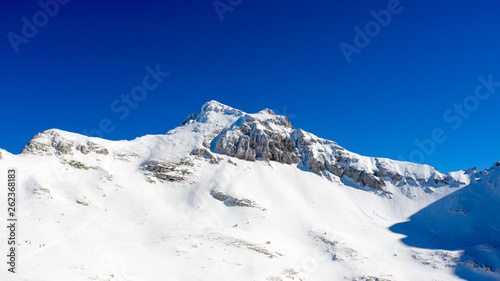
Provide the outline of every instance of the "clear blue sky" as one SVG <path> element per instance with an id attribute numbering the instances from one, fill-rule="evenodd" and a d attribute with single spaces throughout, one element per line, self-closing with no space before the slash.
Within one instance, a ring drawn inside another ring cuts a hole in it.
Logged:
<path id="1" fill-rule="evenodd" d="M 391 1 L 305 1 L 219 0 L 216 7 L 229 10 L 220 15 L 211 0 L 199 1 L 172 0 L 162 1 L 72 1 L 47 7 L 53 16 L 44 17 L 42 7 L 35 1 L 4 0 L 0 4 L 1 55 L 0 80 L 0 147 L 14 153 L 19 153 L 32 136 L 47 129 L 54 128 L 81 133 L 96 129 L 103 118 L 115 129 L 103 135 L 109 139 L 130 139 L 147 134 L 162 134 L 179 125 L 187 115 L 199 111 L 202 103 L 213 99 L 251 113 L 267 107 L 289 116 L 294 126 L 335 141 L 346 148 L 362 155 L 414 160 L 432 165 L 444 172 L 472 167 L 487 168 L 500 159 L 500 86 L 491 94 L 485 86 L 479 89 L 481 100 L 475 96 L 479 76 L 500 82 L 500 2 L 492 0 L 460 2 L 420 0 L 401 0 L 399 5 Z M 157 68 L 171 74 L 156 86 L 155 80 L 147 80 L 150 89 L 146 97 L 132 106 L 120 100 L 122 94 L 129 95 L 134 88 L 143 84 L 147 66 Z M 372 36 L 368 45 L 359 39 L 357 52 L 350 55 L 349 64 L 340 47 L 342 41 L 355 47 L 355 26 L 364 31 L 367 24 Z M 389 8 L 393 9 L 390 22 L 384 26 L 373 24 L 374 17 L 370 12 Z M 441 128 L 440 135 L 424 148 L 419 148 L 414 141 L 432 138 L 433 130 Z M 452 106 L 467 103 L 461 114 Z M 38 31 L 30 29 L 35 17 Z"/>

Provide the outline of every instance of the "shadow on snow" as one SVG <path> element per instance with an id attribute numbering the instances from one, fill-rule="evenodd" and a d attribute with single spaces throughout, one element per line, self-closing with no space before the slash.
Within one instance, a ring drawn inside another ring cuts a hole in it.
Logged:
<path id="1" fill-rule="evenodd" d="M 408 236 L 401 241 L 409 246 L 426 249 L 438 250 L 461 251 L 461 256 L 456 261 L 457 266 L 454 272 L 460 277 L 467 280 L 500 280 L 500 186 L 487 182 L 479 183 L 475 182 L 433 203 L 410 217 L 409 221 L 393 225 L 389 230 Z"/>

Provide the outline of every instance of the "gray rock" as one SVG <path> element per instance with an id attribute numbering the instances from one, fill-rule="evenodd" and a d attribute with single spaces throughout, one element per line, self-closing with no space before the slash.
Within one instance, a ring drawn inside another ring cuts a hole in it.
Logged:
<path id="1" fill-rule="evenodd" d="M 108 155 L 109 153 L 108 149 L 100 145 L 90 141 L 83 145 L 79 145 L 75 146 L 73 142 L 67 139 L 56 130 L 48 130 L 42 133 L 37 133 L 24 148 L 21 154 L 51 155 L 72 155 L 74 150 L 83 154 L 86 155 L 93 152 L 94 153 L 102 155 Z"/>
<path id="2" fill-rule="evenodd" d="M 270 109 L 267 108 L 259 112 L 261 113 L 265 113 L 273 115 L 276 115 L 274 111 Z"/>
<path id="3" fill-rule="evenodd" d="M 148 160 L 141 166 L 141 170 L 145 172 L 146 176 L 149 178 L 150 182 L 155 182 L 151 180 L 153 177 L 163 181 L 173 182 L 182 181 L 186 180 L 189 175 L 192 174 L 189 170 L 189 167 L 193 167 L 195 164 L 187 160 L 183 160 L 177 163 L 173 163 L 160 161 L 156 160 Z"/>
<path id="4" fill-rule="evenodd" d="M 76 150 L 81 152 L 82 154 L 86 155 L 91 152 L 89 150 L 86 146 L 80 145 L 79 144 L 76 148 Z"/>
<path id="5" fill-rule="evenodd" d="M 199 116 L 201 114 L 197 113 L 196 113 L 189 115 L 181 124 L 181 125 L 185 125 L 191 122 L 192 120 L 196 120 Z"/>
<path id="6" fill-rule="evenodd" d="M 72 160 L 68 162 L 69 165 L 77 169 L 89 170 L 90 167 L 86 166 L 84 163 Z"/>
<path id="7" fill-rule="evenodd" d="M 202 148 L 196 148 L 198 149 L 194 149 L 191 153 L 191 155 L 204 158 L 210 161 L 210 163 L 215 164 L 219 164 L 219 159 L 212 154 L 208 149 Z"/>
<path id="8" fill-rule="evenodd" d="M 61 155 L 67 154 L 71 154 L 72 152 L 72 147 L 73 143 L 69 141 L 52 139 L 54 140 L 52 142 L 52 147 L 55 149 L 57 154 L 63 154 Z"/>
<path id="9" fill-rule="evenodd" d="M 76 198 L 76 203 L 80 204 L 84 206 L 89 206 L 90 203 L 89 202 L 87 198 L 85 197 L 77 199 Z"/>
<path id="10" fill-rule="evenodd" d="M 215 191 L 213 190 L 210 192 L 212 196 L 216 199 L 220 201 L 225 201 L 228 197 L 229 196 L 224 193 L 220 191 Z"/>
<path id="11" fill-rule="evenodd" d="M 42 133 L 37 133 L 24 148 L 21 153 L 22 154 L 52 155 L 54 154 L 61 155 L 72 154 L 72 149 L 73 143 L 70 141 L 60 137 L 60 136 L 57 132 L 52 130 L 49 130 Z M 42 138 L 50 140 L 50 145 L 45 144 L 41 140 Z"/>
<path id="12" fill-rule="evenodd" d="M 267 120 L 262 120 L 248 116 L 240 119 L 241 125 L 233 130 L 231 134 L 227 134 L 228 131 L 221 133 L 215 145 L 216 150 L 223 154 L 242 159 L 252 161 L 259 159 L 267 161 L 276 161 L 282 163 L 290 164 L 299 162 L 298 151 L 295 145 L 295 141 L 288 135 L 273 130 L 272 125 L 278 125 L 287 128 L 291 128 L 290 122 L 284 117 L 271 121 Z"/>
<path id="13" fill-rule="evenodd" d="M 211 190 L 210 194 L 216 199 L 222 202 L 227 206 L 234 207 L 246 207 L 259 208 L 259 205 L 254 201 L 249 199 L 243 198 L 234 197 L 230 195 L 228 195 L 223 192 L 219 191 Z"/>
<path id="14" fill-rule="evenodd" d="M 92 152 L 95 152 L 96 154 L 107 155 L 109 154 L 109 151 L 105 148 L 97 144 L 90 141 L 85 145 L 78 145 L 76 148 L 76 150 L 81 152 L 82 154 L 86 155 Z"/>
<path id="15" fill-rule="evenodd" d="M 269 161 L 274 161 L 285 164 L 297 164 L 302 165 L 318 175 L 323 176 L 327 173 L 340 177 L 345 176 L 350 178 L 363 187 L 368 187 L 375 190 L 383 190 L 386 185 L 386 180 L 391 181 L 395 184 L 408 184 L 416 186 L 423 186 L 431 183 L 436 186 L 452 184 L 457 185 L 464 184 L 455 181 L 450 175 L 442 175 L 437 171 L 429 178 L 420 178 L 413 175 L 404 175 L 392 169 L 387 160 L 374 158 L 376 166 L 375 168 L 364 167 L 358 163 L 360 158 L 345 150 L 334 142 L 318 138 L 299 129 L 294 129 L 286 117 L 278 116 L 267 119 L 261 119 L 245 114 L 230 127 L 222 131 L 211 143 L 211 148 L 214 147 L 220 153 L 250 161 L 260 160 Z M 261 113 L 272 113 L 267 111 L 261 111 Z"/>
<path id="16" fill-rule="evenodd" d="M 322 176 L 324 172 L 329 172 L 339 177 L 344 175 L 352 179 L 362 186 L 366 186 L 379 191 L 385 187 L 384 176 L 388 176 L 399 180 L 399 175 L 381 172 L 377 174 L 357 169 L 350 165 L 359 161 L 349 156 L 345 150 L 333 142 L 319 139 L 312 136 L 299 129 L 294 129 L 286 117 L 278 116 L 274 118 L 263 120 L 248 116 L 244 116 L 237 121 L 233 127 L 221 133 L 215 140 L 215 149 L 220 153 L 246 160 L 253 161 L 260 159 L 266 161 L 274 161 L 285 164 L 299 164 L 303 165 L 315 173 Z M 313 146 L 318 144 L 336 147 L 334 153 L 328 160 L 324 154 L 317 154 Z M 276 126 L 283 129 L 276 131 Z"/>

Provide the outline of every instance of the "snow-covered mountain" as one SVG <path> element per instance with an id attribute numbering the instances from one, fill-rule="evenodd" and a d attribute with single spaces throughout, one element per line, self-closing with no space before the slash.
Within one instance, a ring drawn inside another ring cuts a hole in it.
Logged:
<path id="1" fill-rule="evenodd" d="M 178 127 L 163 135 L 149 135 L 130 141 L 110 141 L 53 129 L 37 134 L 17 156 L 0 149 L 0 172 L 15 167 L 19 173 L 18 207 L 18 274 L 0 272 L 0 280 L 359 280 L 500 280 L 500 230 L 499 212 L 500 168 L 498 163 L 489 170 L 480 172 L 474 169 L 444 174 L 429 166 L 380 158 L 365 157 L 348 151 L 335 143 L 293 127 L 286 117 L 275 115 L 269 108 L 252 115 L 211 100 L 203 106 L 201 112 L 191 115 Z M 0 240 L 5 241 L 8 233 L 0 231 Z M 6 206 L 7 198 L 2 196 L 0 204 Z M 3 243 L 0 250 L 7 253 L 7 245 Z"/>

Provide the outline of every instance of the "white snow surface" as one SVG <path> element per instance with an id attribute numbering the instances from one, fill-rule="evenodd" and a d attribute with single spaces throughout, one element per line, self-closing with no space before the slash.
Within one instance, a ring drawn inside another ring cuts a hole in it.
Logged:
<path id="1" fill-rule="evenodd" d="M 360 186 L 351 179 L 330 174 L 318 175 L 300 164 L 287 165 L 272 161 L 246 161 L 218 153 L 209 145 L 221 132 L 232 133 L 232 128 L 249 116 L 263 120 L 282 118 L 266 110 L 252 115 L 211 100 L 203 106 L 201 113 L 192 115 L 180 126 L 163 135 L 149 135 L 129 141 L 111 141 L 53 129 L 38 135 L 32 140 L 32 149 L 16 155 L 0 150 L 0 182 L 6 183 L 7 169 L 16 168 L 18 173 L 17 208 L 18 225 L 16 274 L 7 272 L 5 262 L 0 273 L 0 280 L 262 280 L 270 281 L 309 280 L 500 280 L 500 234 L 499 210 L 500 166 L 482 172 L 460 171 L 443 175 L 430 166 L 379 158 L 364 157 L 346 150 L 356 168 L 369 172 L 376 170 L 378 163 L 388 170 L 425 179 L 453 179 L 453 184 L 420 184 L 387 180 L 383 191 Z M 309 138 L 315 138 L 314 153 L 327 155 L 341 146 L 304 132 Z M 6 223 L 7 193 L 0 193 L 1 218 Z M 6 255 L 8 234 L 5 228 L 0 233 L 0 252 Z M 194 149 L 208 149 L 214 158 L 192 155 Z M 271 125 L 276 132 L 290 133 L 292 129 L 277 125 Z"/>

